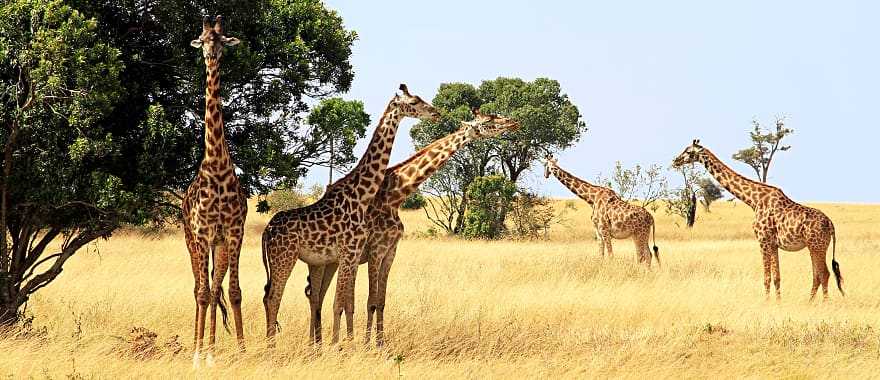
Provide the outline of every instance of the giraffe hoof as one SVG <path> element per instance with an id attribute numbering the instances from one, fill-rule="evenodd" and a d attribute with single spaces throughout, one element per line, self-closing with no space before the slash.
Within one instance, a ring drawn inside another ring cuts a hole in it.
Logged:
<path id="1" fill-rule="evenodd" d="M 196 350 L 193 355 L 193 368 L 195 369 L 199 369 L 200 367 L 199 353 Z"/>
<path id="2" fill-rule="evenodd" d="M 206 365 L 208 368 L 216 366 L 214 365 L 216 364 L 212 353 L 209 352 L 206 357 Z"/>

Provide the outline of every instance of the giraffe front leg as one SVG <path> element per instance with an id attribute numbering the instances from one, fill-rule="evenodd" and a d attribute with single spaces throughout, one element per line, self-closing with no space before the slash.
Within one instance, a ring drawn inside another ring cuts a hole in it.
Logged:
<path id="1" fill-rule="evenodd" d="M 335 263 L 324 265 L 323 276 L 321 281 L 321 285 L 319 289 L 313 289 L 313 292 L 317 293 L 318 298 L 316 302 L 317 308 L 317 317 L 315 328 L 317 343 L 321 343 L 322 337 L 321 311 L 327 292 L 328 291 L 333 278 L 335 276 L 338 266 L 339 265 Z"/>
<path id="2" fill-rule="evenodd" d="M 377 347 L 383 346 L 385 341 L 384 330 L 384 309 L 385 309 L 388 280 L 393 262 L 396 254 L 397 245 L 400 237 L 397 238 L 388 250 L 382 262 L 379 274 L 377 294 L 377 301 L 376 310 L 377 314 L 376 331 L 376 341 Z"/>
<path id="3" fill-rule="evenodd" d="M 209 290 L 207 284 L 208 273 L 207 270 L 207 245 L 202 241 L 197 239 L 190 230 L 188 224 L 185 227 L 185 237 L 187 241 L 187 247 L 191 257 L 191 263 L 194 280 L 194 286 L 193 293 L 195 304 L 193 339 L 193 367 L 197 369 L 200 365 L 202 341 L 204 325 L 204 313 L 207 306 L 209 295 Z"/>
<path id="4" fill-rule="evenodd" d="M 598 242 L 599 248 L 599 256 L 603 258 L 605 257 L 605 243 L 599 225 L 594 221 L 593 226 L 594 224 L 594 230 L 597 242 Z"/>
<path id="5" fill-rule="evenodd" d="M 369 345 L 372 338 L 372 333 L 373 319 L 376 312 L 378 301 L 377 297 L 379 276 L 381 261 L 384 255 L 380 254 L 380 247 L 376 246 L 371 246 L 366 253 L 368 257 L 368 286 L 367 315 L 367 319 L 365 333 L 365 345 Z"/>
<path id="6" fill-rule="evenodd" d="M 239 263 L 242 240 L 240 236 L 230 238 L 226 245 L 229 261 L 229 273 L 230 277 L 229 284 L 229 297 L 234 321 L 237 343 L 241 352 L 244 352 L 245 348 L 243 325 L 243 320 L 241 306 L 243 297 L 240 285 L 239 270 Z"/>
<path id="7" fill-rule="evenodd" d="M 609 229 L 607 228 L 603 228 L 603 241 L 609 258 L 613 258 L 614 256 L 612 244 L 612 237 Z"/>
<path id="8" fill-rule="evenodd" d="M 197 311 L 195 319 L 195 324 L 193 366 L 197 368 L 200 362 L 204 339 L 204 334 L 207 311 L 210 297 L 208 258 L 208 247 L 207 242 L 199 242 L 199 255 L 198 266 L 199 266 L 196 295 Z"/>
<path id="9" fill-rule="evenodd" d="M 776 293 L 776 297 L 777 301 L 781 300 L 781 291 L 780 286 L 781 282 L 780 271 L 780 267 L 778 249 L 771 253 L 771 261 L 772 265 L 771 268 L 771 272 Z"/>
<path id="10" fill-rule="evenodd" d="M 768 301 L 770 299 L 771 281 L 772 255 L 777 252 L 777 248 L 775 242 L 773 241 L 762 240 L 760 243 L 762 254 L 764 273 L 764 279 L 765 297 Z"/>
<path id="11" fill-rule="evenodd" d="M 323 297 L 321 296 L 322 288 L 330 285 L 324 283 L 325 274 L 329 267 L 323 265 L 310 265 L 308 277 L 309 285 L 306 289 L 306 295 L 309 300 L 311 313 L 309 333 L 311 341 L 318 346 L 322 340 L 322 332 L 321 313 Z"/>

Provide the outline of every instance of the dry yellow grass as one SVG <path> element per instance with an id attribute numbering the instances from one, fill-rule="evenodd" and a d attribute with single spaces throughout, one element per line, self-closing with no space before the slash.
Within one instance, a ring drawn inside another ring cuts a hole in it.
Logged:
<path id="1" fill-rule="evenodd" d="M 611 377 L 740 378 L 744 377 L 839 378 L 872 378 L 880 374 L 880 279 L 876 271 L 880 249 L 880 205 L 815 204 L 835 220 L 838 233 L 838 252 L 848 297 L 842 299 L 835 289 L 829 302 L 807 303 L 812 272 L 806 252 L 781 254 L 783 301 L 764 301 L 760 257 L 750 229 L 752 212 L 744 205 L 720 202 L 689 231 L 661 212 L 655 213 L 663 269 L 647 272 L 636 266 L 631 242 L 616 241 L 614 259 L 599 259 L 586 204 L 576 201 L 577 210 L 569 213 L 569 227 L 557 227 L 546 242 L 492 242 L 418 238 L 414 233 L 401 243 L 390 281 L 386 317 L 388 344 L 384 350 L 364 349 L 365 269 L 358 280 L 355 342 L 314 350 L 307 344 L 308 303 L 302 294 L 306 267 L 300 263 L 288 284 L 279 319 L 283 327 L 276 350 L 267 352 L 262 336 L 265 330 L 261 299 L 265 280 L 258 243 L 266 216 L 251 215 L 242 256 L 242 272 L 247 353 L 237 354 L 233 336 L 220 332 L 218 366 L 196 372 L 191 367 L 193 282 L 181 233 L 149 239 L 132 232 L 120 234 L 73 258 L 60 278 L 32 299 L 28 309 L 35 316 L 34 325 L 46 328 L 46 337 L 0 339 L 0 375 L 21 378 L 80 376 L 84 378 L 301 377 L 395 378 L 399 375 L 394 356 L 406 356 L 400 369 L 404 378 L 573 378 Z M 142 360 L 118 356 L 113 349 L 137 325 L 156 332 L 160 341 L 179 334 L 185 350 L 178 356 Z M 403 216 L 411 233 L 429 226 L 420 212 L 407 212 Z M 328 297 L 325 311 L 332 306 L 332 297 Z"/>

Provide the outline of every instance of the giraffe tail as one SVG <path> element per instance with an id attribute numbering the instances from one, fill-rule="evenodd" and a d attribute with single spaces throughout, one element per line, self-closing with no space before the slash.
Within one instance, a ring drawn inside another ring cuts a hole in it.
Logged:
<path id="1" fill-rule="evenodd" d="M 228 315 L 224 292 L 221 282 L 213 285 L 218 287 L 219 291 L 218 295 L 212 302 L 216 304 L 220 310 L 222 322 L 223 326 L 227 333 L 231 333 L 229 329 L 228 322 Z M 211 257 L 213 262 L 211 272 L 211 278 L 213 278 L 213 274 L 216 268 L 215 267 L 216 259 L 214 256 L 216 251 L 212 249 L 212 253 Z"/>
<path id="2" fill-rule="evenodd" d="M 661 267 L 661 262 L 659 258 L 659 249 L 657 245 L 656 244 L 656 236 L 655 223 L 652 223 L 652 230 L 653 248 L 653 252 L 654 256 L 657 261 L 658 267 Z"/>
<path id="3" fill-rule="evenodd" d="M 264 294 L 263 303 L 266 308 L 266 312 L 268 316 L 268 299 L 270 291 L 272 286 L 271 281 L 271 274 L 270 267 L 268 261 L 268 247 L 269 239 L 268 235 L 264 232 L 262 236 L 261 245 L 261 251 L 262 260 L 267 279 L 264 288 Z M 276 331 L 279 332 L 281 331 L 281 327 L 277 320 L 275 322 Z"/>
<path id="4" fill-rule="evenodd" d="M 269 294 L 271 287 L 271 282 L 270 269 L 268 263 L 268 238 L 264 231 L 262 238 L 262 243 L 261 247 L 262 251 L 262 263 L 263 263 L 266 275 L 266 284 L 264 287 L 265 296 L 264 294 L 264 303 L 265 303 Z"/>
<path id="5" fill-rule="evenodd" d="M 838 263 L 835 258 L 836 244 L 836 233 L 833 224 L 831 225 L 832 231 L 832 270 L 835 276 L 836 283 L 839 290 L 842 296 L 845 296 L 845 293 L 842 288 L 842 284 L 843 278 L 840 272 L 840 268 Z"/>

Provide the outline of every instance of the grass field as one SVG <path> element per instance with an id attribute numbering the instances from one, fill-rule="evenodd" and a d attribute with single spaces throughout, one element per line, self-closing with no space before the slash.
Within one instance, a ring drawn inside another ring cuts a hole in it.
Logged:
<path id="1" fill-rule="evenodd" d="M 649 272 L 637 267 L 631 242 L 616 241 L 614 259 L 601 259 L 588 220 L 590 208 L 578 200 L 577 210 L 568 212 L 568 225 L 555 228 L 548 241 L 494 242 L 419 238 L 428 225 L 420 211 L 403 214 L 410 235 L 400 245 L 389 286 L 386 312 L 387 346 L 382 350 L 364 347 L 366 269 L 361 267 L 357 291 L 355 341 L 336 346 L 326 345 L 317 352 L 308 344 L 308 302 L 303 296 L 306 266 L 299 263 L 288 285 L 279 319 L 283 327 L 276 350 L 265 350 L 262 299 L 265 277 L 260 258 L 259 239 L 267 216 L 251 214 L 241 257 L 247 353 L 237 353 L 233 336 L 220 331 L 217 366 L 196 372 L 191 368 L 193 281 L 181 232 L 172 231 L 160 237 L 146 237 L 134 232 L 120 233 L 71 259 L 60 278 L 33 298 L 28 306 L 36 331 L 45 328 L 45 334 L 0 340 L 0 375 L 15 378 L 160 378 L 224 377 L 237 378 L 295 377 L 372 378 L 435 378 L 646 378 L 751 378 L 875 378 L 880 376 L 880 256 L 880 205 L 815 204 L 835 221 L 838 235 L 837 254 L 849 296 L 842 298 L 834 287 L 829 302 L 807 303 L 812 276 L 807 252 L 781 253 L 782 302 L 764 301 L 761 258 L 751 232 L 751 211 L 746 205 L 720 201 L 709 214 L 702 213 L 696 227 L 689 231 L 661 212 L 654 213 L 663 267 Z M 160 342 L 178 334 L 184 348 L 180 355 L 143 359 L 121 356 L 116 349 L 132 327 L 144 327 L 157 333 Z M 405 357 L 399 367 L 394 358 L 400 354 Z M 332 296 L 328 296 L 325 311 L 332 307 Z M 331 323 L 325 318 L 325 335 Z"/>

